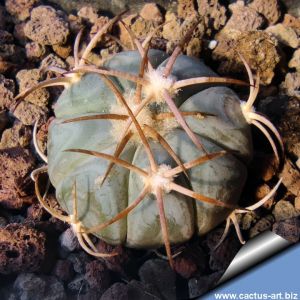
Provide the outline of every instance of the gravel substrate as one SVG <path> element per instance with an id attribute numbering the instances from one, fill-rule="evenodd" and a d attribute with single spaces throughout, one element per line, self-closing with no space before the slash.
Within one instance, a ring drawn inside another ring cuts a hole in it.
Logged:
<path id="1" fill-rule="evenodd" d="M 30 173 L 42 164 L 32 145 L 33 124 L 39 119 L 39 126 L 37 135 L 40 148 L 45 152 L 47 141 L 47 128 L 53 117 L 53 105 L 61 92 L 61 88 L 40 89 L 16 104 L 14 97 L 19 93 L 43 80 L 54 77 L 54 73 L 46 70 L 48 66 L 69 69 L 74 66 L 73 46 L 77 32 L 84 27 L 82 45 L 86 45 L 92 36 L 111 19 L 112 15 L 96 7 L 80 5 L 80 9 L 71 13 L 62 11 L 58 1 L 51 1 L 52 6 L 41 0 L 0 0 L 0 243 L 0 298 L 12 300 L 112 299 L 185 299 L 198 296 L 212 288 L 224 272 L 241 246 L 232 227 L 224 242 L 214 250 L 223 232 L 225 223 L 203 237 L 195 237 L 186 244 L 173 247 L 173 253 L 182 252 L 174 260 L 175 266 L 173 271 L 164 257 L 164 249 L 144 251 L 109 245 L 95 238 L 97 249 L 101 252 L 118 252 L 118 256 L 103 260 L 90 256 L 81 249 L 70 227 L 52 217 L 42 209 L 36 198 Z M 171 53 L 177 44 L 189 29 L 190 23 L 198 16 L 199 20 L 192 37 L 184 47 L 184 54 L 201 58 L 219 75 L 248 80 L 243 64 L 236 54 L 236 49 L 248 61 L 254 73 L 260 72 L 261 86 L 256 106 L 258 111 L 266 115 L 280 131 L 285 145 L 285 159 L 280 169 L 276 169 L 274 158 L 265 138 L 254 129 L 254 157 L 249 169 L 249 176 L 240 204 L 246 206 L 262 198 L 272 189 L 280 176 L 284 180 L 275 196 L 256 211 L 237 216 L 244 238 L 249 239 L 266 230 L 271 230 L 293 243 L 299 242 L 300 234 L 300 7 L 297 1 L 261 0 L 237 1 L 199 0 L 180 0 L 166 8 L 153 3 L 137 6 L 139 10 L 127 12 L 122 19 L 141 41 L 158 26 L 163 24 L 154 36 L 151 46 Z M 115 53 L 132 48 L 129 33 L 117 22 L 112 28 L 109 35 L 102 39 L 87 60 L 98 66 L 102 60 Z M 247 99 L 248 88 L 237 88 L 240 99 Z M 52 189 L 48 202 L 59 209 Z"/>

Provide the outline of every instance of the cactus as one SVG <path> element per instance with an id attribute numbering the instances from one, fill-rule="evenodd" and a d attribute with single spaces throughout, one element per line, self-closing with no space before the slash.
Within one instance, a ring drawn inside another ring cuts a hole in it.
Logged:
<path id="1" fill-rule="evenodd" d="M 177 47 L 170 57 L 162 51 L 149 49 L 150 37 L 142 45 L 128 29 L 138 50 L 119 53 L 109 59 L 99 68 L 86 64 L 86 58 L 98 40 L 119 17 L 116 17 L 96 34 L 79 60 L 78 49 L 81 32 L 77 36 L 74 49 L 75 67 L 69 72 L 55 68 L 50 68 L 64 76 L 43 82 L 19 95 L 17 99 L 24 97 L 38 88 L 62 84 L 65 88 L 54 107 L 55 118 L 51 123 L 48 136 L 48 158 L 36 148 L 48 165 L 33 173 L 38 198 L 46 210 L 56 217 L 71 224 L 83 248 L 90 254 L 101 257 L 115 255 L 115 253 L 99 253 L 87 234 L 93 234 L 111 244 L 124 244 L 129 247 L 140 248 L 157 248 L 164 245 L 171 265 L 173 261 L 170 245 L 185 242 L 195 234 L 203 235 L 227 219 L 226 229 L 220 242 L 224 239 L 231 220 L 236 227 L 241 242 L 243 242 L 234 214 L 245 211 L 237 205 L 247 177 L 247 167 L 252 157 L 252 145 L 250 124 L 257 126 L 267 137 L 279 161 L 279 154 L 276 145 L 269 132 L 274 134 L 282 148 L 280 136 L 274 127 L 266 118 L 254 112 L 253 103 L 258 93 L 259 75 L 255 83 L 248 64 L 244 62 L 250 78 L 250 96 L 246 102 L 241 102 L 237 95 L 224 84 L 247 84 L 237 79 L 220 78 L 200 60 L 180 54 L 181 46 Z M 42 172 L 48 172 L 51 183 L 56 189 L 57 200 L 68 215 L 61 215 L 47 204 L 39 189 L 38 175 Z M 279 185 L 280 180 L 269 195 L 247 210 L 256 209 L 274 194 Z M 38 123 L 33 130 L 35 136 Z"/>

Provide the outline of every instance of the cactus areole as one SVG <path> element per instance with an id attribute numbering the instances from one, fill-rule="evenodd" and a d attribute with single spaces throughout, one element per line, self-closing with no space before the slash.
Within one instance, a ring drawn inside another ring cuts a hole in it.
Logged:
<path id="1" fill-rule="evenodd" d="M 47 156 L 40 154 L 48 164 L 41 172 L 47 170 L 52 184 L 56 190 L 57 201 L 69 216 L 60 214 L 48 205 L 40 193 L 37 172 L 33 176 L 38 197 L 42 205 L 54 216 L 71 224 L 82 247 L 90 254 L 101 257 L 115 255 L 114 253 L 99 253 L 88 234 L 93 234 L 112 245 L 122 244 L 136 248 L 157 248 L 164 245 L 172 266 L 171 245 L 188 241 L 194 234 L 203 235 L 227 219 L 227 230 L 230 220 L 237 226 L 234 212 L 246 212 L 238 208 L 238 202 L 247 177 L 247 167 L 252 157 L 252 145 L 250 124 L 257 126 L 267 137 L 278 160 L 279 155 L 271 134 L 277 138 L 277 142 L 282 146 L 278 132 L 266 118 L 256 113 L 252 106 L 258 92 L 259 75 L 255 83 L 248 64 L 244 61 L 250 80 L 250 97 L 243 103 L 231 88 L 226 87 L 224 83 L 246 84 L 240 80 L 220 78 L 200 60 L 180 54 L 177 47 L 170 57 L 164 52 L 146 48 L 137 41 L 138 51 L 121 52 L 108 59 L 100 69 L 86 64 L 85 59 L 96 40 L 91 41 L 79 61 L 78 54 L 78 42 L 76 38 L 74 51 L 75 67 L 69 72 L 58 70 L 63 76 L 45 81 L 21 94 L 17 98 L 24 97 L 35 89 L 48 86 L 61 85 L 65 87 L 54 107 L 55 118 L 49 126 Z M 254 209 L 275 193 L 280 181 L 266 197 L 248 209 Z"/>

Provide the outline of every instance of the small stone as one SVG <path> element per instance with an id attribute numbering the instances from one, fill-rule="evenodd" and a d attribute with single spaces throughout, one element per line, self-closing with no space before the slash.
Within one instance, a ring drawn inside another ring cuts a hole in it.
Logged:
<path id="1" fill-rule="evenodd" d="M 252 238 L 261 233 L 267 230 L 269 230 L 271 229 L 274 222 L 274 217 L 271 215 L 267 215 L 266 217 L 262 218 L 250 229 L 249 233 L 249 237 Z"/>
<path id="2" fill-rule="evenodd" d="M 295 72 L 293 73 L 287 73 L 285 79 L 285 81 L 281 83 L 280 87 L 283 93 L 284 93 L 290 96 L 300 99 L 300 91 L 299 93 L 300 85 L 300 74 L 299 72 Z"/>
<path id="3" fill-rule="evenodd" d="M 68 57 L 72 51 L 72 49 L 71 45 L 53 45 L 52 47 L 55 53 L 59 56 L 64 59 Z"/>
<path id="4" fill-rule="evenodd" d="M 14 43 L 12 35 L 6 31 L 2 30 L 0 30 L 0 72 L 2 73 L 8 71 L 11 67 L 15 66 L 19 66 L 23 64 L 24 62 L 25 55 L 24 54 L 24 48 L 21 47 Z"/>
<path id="5" fill-rule="evenodd" d="M 38 300 L 42 299 L 49 300 L 65 300 L 66 297 L 62 283 L 58 281 L 55 277 L 51 276 L 42 276 L 40 277 L 34 274 L 30 273 L 21 273 L 17 278 L 14 284 L 14 288 L 17 292 L 19 299 L 30 300 Z"/>
<path id="6" fill-rule="evenodd" d="M 289 241 L 289 242 L 296 243 L 299 241 L 300 237 L 300 222 L 299 218 L 291 218 L 275 223 L 273 226 L 273 232 L 274 232 L 283 238 Z"/>
<path id="7" fill-rule="evenodd" d="M 83 294 L 85 294 L 88 289 L 88 284 L 86 280 L 84 275 L 77 275 L 73 280 L 69 282 L 67 286 L 70 291 L 74 294 L 78 294 L 79 292 Z"/>
<path id="8" fill-rule="evenodd" d="M 27 60 L 36 61 L 46 54 L 46 50 L 45 46 L 38 44 L 40 43 L 34 42 L 29 42 L 31 43 L 26 43 L 25 47 L 26 51 L 26 57 L 29 59 Z"/>
<path id="9" fill-rule="evenodd" d="M 82 274 L 86 272 L 86 266 L 91 260 L 92 262 L 92 258 L 83 251 L 78 251 L 80 252 L 72 253 L 67 257 L 68 260 L 72 262 L 73 268 L 76 273 Z"/>
<path id="10" fill-rule="evenodd" d="M 123 24 L 121 23 L 122 24 L 118 24 L 119 38 L 122 43 L 123 44 L 129 49 L 133 49 L 134 47 L 134 46 L 131 40 L 130 35 Z M 122 19 L 123 23 L 130 27 L 138 16 L 137 14 L 130 14 Z"/>
<path id="11" fill-rule="evenodd" d="M 164 299 L 176 299 L 176 292 L 175 281 L 176 277 L 168 262 L 158 259 L 152 259 L 147 261 L 143 264 L 139 270 L 139 276 L 142 282 L 147 285 L 151 285 Z"/>
<path id="12" fill-rule="evenodd" d="M 100 17 L 96 19 L 92 27 L 91 26 L 90 35 L 90 39 L 92 39 L 102 27 L 106 25 L 110 20 L 109 18 L 104 16 L 100 16 Z M 111 39 L 107 37 L 104 37 L 98 42 L 105 47 L 107 47 L 111 46 L 112 42 L 112 40 Z"/>
<path id="13" fill-rule="evenodd" d="M 15 90 L 15 85 L 13 80 L 5 78 L 1 73 L 0 75 L 0 110 L 2 110 L 6 108 L 9 108 L 11 104 L 13 101 Z"/>
<path id="14" fill-rule="evenodd" d="M 66 63 L 59 57 L 54 54 L 51 53 L 43 59 L 40 65 L 40 69 L 42 70 L 45 69 L 50 66 L 56 67 L 64 69 L 67 67 Z"/>
<path id="15" fill-rule="evenodd" d="M 109 286 L 111 281 L 111 278 L 109 270 L 107 268 L 104 263 L 98 260 L 93 260 L 93 261 L 87 264 L 86 267 L 86 271 L 85 276 L 86 280 L 91 288 L 99 290 L 100 292 L 104 292 Z"/>
<path id="16" fill-rule="evenodd" d="M 221 27 L 225 25 L 227 19 L 226 14 L 226 7 L 221 5 L 219 0 L 197 0 L 198 7 L 198 11 L 200 16 L 204 17 L 206 27 L 209 29 L 209 33 L 211 33 L 211 30 L 220 30 Z"/>
<path id="17" fill-rule="evenodd" d="M 109 289 L 107 289 L 101 297 L 100 300 L 128 300 L 130 299 L 129 294 L 129 290 L 128 285 L 127 285 L 123 283 L 117 282 L 118 283 L 114 283 Z"/>
<path id="18" fill-rule="evenodd" d="M 292 48 L 297 48 L 299 45 L 300 44 L 299 39 L 296 32 L 290 27 L 287 27 L 280 23 L 280 24 L 275 25 L 268 27 L 265 31 L 272 34 L 279 42 L 283 44 Z"/>
<path id="19" fill-rule="evenodd" d="M 291 59 L 288 64 L 289 68 L 295 68 L 297 72 L 299 72 L 300 74 L 300 48 L 298 49 L 294 52 L 292 59 Z"/>
<path id="20" fill-rule="evenodd" d="M 274 97 L 269 97 L 260 101 L 259 106 L 259 111 L 264 114 L 268 116 L 273 123 L 278 129 L 283 140 L 284 147 L 288 157 L 292 157 L 295 162 L 300 156 L 300 121 L 299 117 L 300 113 L 300 101 L 295 97 L 291 97 L 284 95 L 277 95 Z M 298 195 L 297 188 L 297 180 L 296 184 L 291 186 L 293 190 L 294 195 Z M 292 168 L 289 166 L 292 162 L 288 161 L 285 171 L 287 171 Z M 286 173 L 288 179 L 291 180 L 291 175 Z M 297 169 L 297 165 L 293 166 L 292 163 L 293 169 Z M 291 174 L 294 173 L 292 169 Z M 297 177 L 295 173 L 294 178 Z M 300 84 L 300 77 L 299 82 Z"/>
<path id="21" fill-rule="evenodd" d="M 36 42 L 43 45 L 48 45 L 63 44 L 66 42 L 69 32 L 68 23 L 57 13 L 55 9 L 49 6 L 38 6 L 32 10 L 31 15 L 31 19 L 26 24 L 24 31 L 27 37 Z"/>
<path id="22" fill-rule="evenodd" d="M 163 17 L 160 10 L 157 5 L 158 4 L 152 3 L 146 3 L 142 8 L 140 12 L 140 15 L 143 19 L 153 21 L 157 23 L 157 24 L 161 24 L 163 21 Z"/>
<path id="23" fill-rule="evenodd" d="M 38 231 L 28 226 L 21 224 L 10 224 L 5 227 L 0 229 L 0 274 L 7 274 L 18 273 L 26 270 L 27 272 L 37 271 L 40 267 L 45 257 L 45 234 Z"/>
<path id="24" fill-rule="evenodd" d="M 258 218 L 259 217 L 255 214 L 256 213 L 251 211 L 243 215 L 241 222 L 241 229 L 244 230 L 249 230 L 253 224 L 255 224 Z"/>
<path id="25" fill-rule="evenodd" d="M 25 0 L 27 1 L 21 0 L 6 0 L 5 2 L 5 6 L 8 12 L 15 17 L 20 21 L 24 21 L 25 20 L 30 16 L 30 12 L 35 5 L 39 3 L 39 0 Z"/>
<path id="26" fill-rule="evenodd" d="M 180 19 L 178 18 L 177 17 L 175 13 L 168 11 L 165 16 L 165 23 L 163 27 L 162 35 L 164 39 L 168 40 L 168 41 L 176 39 L 176 37 L 180 31 L 181 23 L 182 23 Z M 175 38 L 174 36 L 175 34 Z"/>
<path id="27" fill-rule="evenodd" d="M 180 255 L 180 256 L 175 258 L 174 261 L 174 270 L 182 277 L 187 279 L 191 277 L 197 270 L 197 266 L 193 259 L 191 257 L 183 256 L 185 255 Z"/>
<path id="28" fill-rule="evenodd" d="M 199 57 L 201 52 L 202 47 L 201 40 L 198 38 L 192 38 L 189 42 L 186 49 L 186 53 L 188 56 Z"/>
<path id="29" fill-rule="evenodd" d="M 32 132 L 29 126 L 24 126 L 21 122 L 17 121 L 16 120 L 13 126 L 14 127 L 5 130 L 2 135 L 0 145 L 0 149 L 10 148 L 17 147 L 25 147 L 29 146 L 32 138 Z"/>
<path id="30" fill-rule="evenodd" d="M 79 248 L 79 243 L 77 238 L 72 229 L 73 228 L 69 228 L 61 234 L 59 238 L 60 244 L 63 249 L 67 251 L 71 252 L 78 248 Z"/>
<path id="31" fill-rule="evenodd" d="M 223 74 L 234 73 L 240 73 L 244 72 L 244 65 L 236 55 L 237 50 L 245 59 L 253 70 L 260 73 L 260 79 L 262 84 L 266 85 L 270 84 L 274 76 L 274 72 L 276 65 L 280 62 L 280 57 L 277 50 L 277 40 L 268 33 L 261 31 L 257 31 L 241 32 L 237 30 L 230 29 L 225 31 L 223 30 L 215 37 L 218 42 L 217 46 L 213 51 L 213 59 L 219 61 L 220 65 L 218 71 Z"/>
<path id="32" fill-rule="evenodd" d="M 13 65 L 15 65 L 17 64 L 18 66 L 24 63 L 24 50 L 23 48 L 16 45 L 17 44 L 9 43 L 0 43 L 0 61 L 10 63 Z"/>
<path id="33" fill-rule="evenodd" d="M 70 281 L 72 278 L 74 274 L 73 266 L 72 265 L 71 261 L 67 260 L 57 260 L 52 272 L 56 277 L 62 281 Z"/>
<path id="34" fill-rule="evenodd" d="M 47 117 L 48 110 L 47 108 L 38 106 L 26 101 L 21 101 L 17 106 L 14 111 L 14 116 L 20 120 L 24 125 L 33 125 L 36 121 L 40 120 L 42 123 Z"/>
<path id="35" fill-rule="evenodd" d="M 245 6 L 244 1 L 237 1 L 236 3 L 229 5 L 229 9 L 231 10 L 232 14 L 228 21 L 227 22 L 224 28 L 229 29 L 237 29 L 237 27 L 239 31 L 252 31 L 261 28 L 264 23 L 264 18 L 260 15 L 253 9 L 247 6 Z"/>
<path id="36" fill-rule="evenodd" d="M 189 17 L 193 15 L 197 15 L 198 13 L 195 7 L 195 2 L 192 0 L 178 0 L 177 11 L 178 16 L 183 19 Z"/>
<path id="37" fill-rule="evenodd" d="M 164 26 L 163 25 L 163 30 L 162 35 L 164 39 L 168 40 L 166 48 L 166 53 L 172 53 L 176 47 L 178 43 L 188 34 L 189 34 L 190 30 L 194 27 L 193 33 L 187 44 L 183 49 L 183 51 L 186 51 L 188 55 L 195 56 L 199 56 L 202 46 L 202 39 L 205 33 L 205 26 L 203 20 L 199 19 L 199 16 L 194 16 L 187 18 L 183 21 L 184 20 L 178 18 L 174 13 L 166 13 L 166 22 Z"/>
<path id="38" fill-rule="evenodd" d="M 282 172 L 279 176 L 283 178 L 282 182 L 284 185 L 288 190 L 289 191 L 296 196 L 297 196 L 299 192 L 300 180 L 300 176 L 299 172 L 296 168 L 290 161 L 286 159 Z"/>
<path id="39" fill-rule="evenodd" d="M 267 184 L 263 184 L 259 186 L 258 186 L 255 193 L 255 200 L 258 201 L 262 199 L 270 193 L 271 189 Z M 267 208 L 265 209 L 270 209 L 272 206 L 273 205 L 274 197 L 271 197 L 268 201 L 263 204 L 263 207 Z"/>
<path id="40" fill-rule="evenodd" d="M 274 216 L 276 221 L 281 221 L 283 220 L 292 218 L 297 216 L 298 215 L 296 211 L 294 206 L 288 201 L 284 200 L 280 200 L 275 206 L 275 207 L 272 212 Z"/>
<path id="41" fill-rule="evenodd" d="M 137 37 L 143 39 L 155 30 L 157 26 L 155 22 L 148 20 L 146 20 L 139 16 L 137 16 L 134 20 L 134 21 L 130 27 Z M 158 37 L 160 36 L 160 32 L 159 31 L 153 36 Z"/>
<path id="42" fill-rule="evenodd" d="M 98 18 L 99 17 L 97 12 L 93 7 L 89 6 L 84 6 L 78 11 L 77 15 L 83 19 L 84 20 L 88 21 L 90 24 L 94 24 Z"/>
<path id="43" fill-rule="evenodd" d="M 35 203 L 31 205 L 27 208 L 27 220 L 34 221 L 34 222 L 41 221 L 46 214 L 46 213 L 42 206 L 38 203 Z"/>
<path id="44" fill-rule="evenodd" d="M 19 91 L 22 92 L 30 88 L 35 86 L 43 79 L 43 75 L 39 69 L 25 69 L 20 71 L 16 74 L 16 78 L 18 82 L 19 86 Z M 26 96 L 24 100 L 41 107 L 47 106 L 50 95 L 47 89 L 39 89 Z"/>
<path id="45" fill-rule="evenodd" d="M 82 22 L 82 18 L 78 16 L 76 16 L 72 14 L 68 15 L 68 20 L 69 26 L 71 33 L 75 34 L 75 35 L 80 31 L 83 26 Z"/>
<path id="46" fill-rule="evenodd" d="M 280 4 L 278 0 L 267 0 L 269 1 L 261 0 L 253 0 L 249 5 L 249 7 L 255 10 L 262 15 L 268 20 L 269 24 L 276 24 L 279 19 L 281 15 L 281 13 Z"/>
<path id="47" fill-rule="evenodd" d="M 2 205 L 8 208 L 14 209 L 18 209 L 22 208 L 25 204 L 31 204 L 33 200 L 33 186 L 32 181 L 29 175 L 33 170 L 35 166 L 35 162 L 34 158 L 30 152 L 20 147 L 15 148 L 11 148 L 0 150 L 0 167 L 1 165 L 0 174 L 0 201 Z"/>
<path id="48" fill-rule="evenodd" d="M 211 50 L 214 50 L 216 47 L 218 43 L 216 40 L 210 40 L 208 44 L 208 48 Z"/>
<path id="49" fill-rule="evenodd" d="M 120 245 L 114 246 L 108 244 L 101 240 L 100 239 L 96 245 L 97 250 L 101 253 L 117 253 L 117 255 L 110 257 L 105 258 L 105 263 L 108 269 L 115 272 L 122 272 L 123 270 L 123 266 L 128 259 L 128 252 L 125 248 Z"/>
<path id="50" fill-rule="evenodd" d="M 160 50 L 166 52 L 167 41 L 163 38 L 153 38 L 151 41 L 151 45 L 150 43 L 151 48 Z"/>
<path id="51" fill-rule="evenodd" d="M 74 68 L 75 64 L 75 60 L 73 56 L 68 56 L 65 61 L 66 63 L 70 68 L 70 69 Z"/>
<path id="52" fill-rule="evenodd" d="M 46 287 L 44 295 L 42 298 L 42 299 L 49 300 L 65 300 L 67 299 L 64 288 L 63 284 L 57 279 L 53 276 L 44 276 L 46 283 Z M 39 300 L 41 299 L 36 299 Z"/>
<path id="53" fill-rule="evenodd" d="M 20 299 L 33 299 L 31 300 L 38 299 L 43 299 L 43 296 L 46 288 L 50 288 L 46 286 L 46 282 L 40 277 L 32 273 L 23 273 L 19 275 L 18 276 L 14 283 L 14 288 Z"/>
<path id="54" fill-rule="evenodd" d="M 13 37 L 10 33 L 4 30 L 0 30 L 0 42 L 4 44 L 5 43 L 13 43 L 14 38 Z"/>
<path id="55" fill-rule="evenodd" d="M 284 19 L 282 23 L 284 26 L 293 28 L 297 33 L 299 36 L 300 34 L 300 18 L 297 18 L 289 14 L 285 14 L 284 17 Z"/>
<path id="56" fill-rule="evenodd" d="M 118 53 L 120 49 L 120 46 L 115 42 L 113 40 L 108 48 L 101 49 L 100 52 L 101 59 L 104 61 L 106 59 L 110 59 L 110 57 L 114 54 Z M 154 47 L 152 46 L 153 44 L 151 40 L 151 42 L 151 47 Z"/>

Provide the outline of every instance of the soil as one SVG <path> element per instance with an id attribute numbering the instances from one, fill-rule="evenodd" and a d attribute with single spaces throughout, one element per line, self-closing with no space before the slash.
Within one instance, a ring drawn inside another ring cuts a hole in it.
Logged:
<path id="1" fill-rule="evenodd" d="M 224 242 L 214 251 L 226 224 L 221 225 L 203 237 L 195 237 L 187 243 L 172 248 L 173 252 L 180 253 L 175 259 L 174 271 L 170 269 L 163 248 L 157 251 L 128 249 L 121 246 L 114 247 L 95 239 L 98 252 L 114 251 L 120 255 L 107 259 L 97 259 L 85 253 L 80 247 L 72 229 L 43 210 L 36 198 L 30 174 L 34 169 L 43 165 L 32 144 L 33 123 L 40 119 L 37 137 L 41 150 L 46 151 L 47 129 L 53 114 L 53 105 L 62 89 L 56 88 L 42 89 L 17 102 L 13 98 L 25 89 L 55 75 L 46 68 L 51 67 L 70 69 L 74 62 L 72 46 L 81 27 L 85 27 L 83 45 L 121 8 L 117 4 L 123 1 L 112 1 L 116 7 L 109 13 L 99 10 L 94 1 L 46 1 L 54 4 L 50 7 L 45 1 L 23 0 L 0 1 L 0 215 L 0 289 L 1 299 L 113 299 L 185 299 L 201 295 L 215 285 L 241 246 L 232 227 Z M 261 1 L 178 0 L 176 5 L 162 7 L 154 3 L 138 2 L 134 10 L 124 15 L 124 21 L 141 41 L 156 27 L 163 24 L 154 36 L 151 47 L 171 52 L 188 30 L 193 19 L 198 16 L 195 32 L 183 49 L 186 54 L 201 58 L 215 71 L 227 76 L 247 80 L 246 72 L 236 54 L 237 49 L 250 64 L 254 74 L 259 71 L 262 78 L 256 109 L 267 116 L 279 130 L 285 145 L 285 157 L 281 166 L 277 167 L 270 148 L 261 133 L 253 129 L 254 141 L 254 158 L 249 168 L 249 176 L 240 204 L 246 206 L 262 198 L 273 188 L 279 177 L 283 177 L 283 182 L 275 196 L 258 210 L 238 216 L 243 236 L 247 240 L 266 230 L 271 230 L 293 243 L 299 242 L 300 233 L 300 4 L 295 5 L 296 1 Z M 110 35 L 101 40 L 88 60 L 96 64 L 103 58 L 120 51 L 133 48 L 129 35 L 122 25 L 117 24 L 111 28 Z M 241 88 L 236 90 L 242 99 L 247 99 L 248 90 Z M 48 202 L 59 209 L 52 189 Z M 78 6 L 70 10 L 71 3 L 77 2 Z"/>

